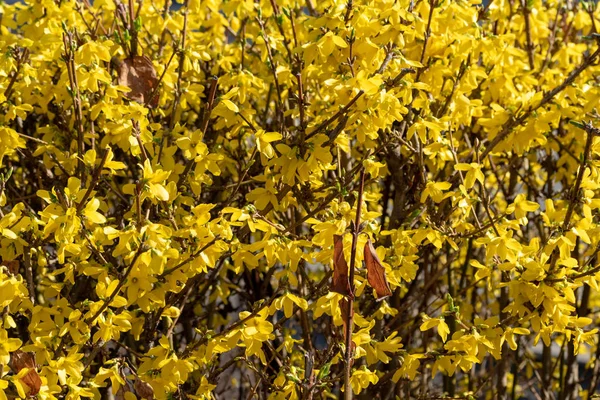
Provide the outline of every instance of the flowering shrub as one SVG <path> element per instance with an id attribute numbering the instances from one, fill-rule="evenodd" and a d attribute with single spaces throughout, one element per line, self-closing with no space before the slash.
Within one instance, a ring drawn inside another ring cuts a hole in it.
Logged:
<path id="1" fill-rule="evenodd" d="M 225 398 L 300 399 L 349 398 L 517 398 L 522 395 L 566 399 L 592 396 L 600 380 L 598 314 L 600 284 L 598 211 L 600 182 L 598 13 L 596 2 L 537 0 L 433 0 L 313 1 L 185 0 L 183 4 L 110 0 L 27 0 L 0 8 L 0 316 L 0 399 L 36 397 L 40 399 L 116 398 L 199 399 Z"/>

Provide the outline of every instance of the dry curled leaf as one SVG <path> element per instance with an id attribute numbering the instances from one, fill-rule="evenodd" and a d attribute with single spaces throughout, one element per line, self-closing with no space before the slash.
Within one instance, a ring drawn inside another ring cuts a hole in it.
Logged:
<path id="1" fill-rule="evenodd" d="M 131 393 L 131 391 L 127 386 L 129 385 L 127 384 L 123 385 L 121 385 L 118 390 L 114 397 L 115 400 L 126 400 L 126 393 Z"/>
<path id="2" fill-rule="evenodd" d="M 27 396 L 34 396 L 38 394 L 42 383 L 41 379 L 38 374 L 36 368 L 35 354 L 30 352 L 24 352 L 20 350 L 17 350 L 11 354 L 10 363 L 9 365 L 15 374 L 18 374 L 22 369 L 27 368 L 30 370 L 20 379 L 30 390 Z"/>
<path id="3" fill-rule="evenodd" d="M 148 383 L 138 378 L 137 377 L 134 383 L 134 388 L 137 395 L 141 398 L 150 400 L 154 399 L 154 392 L 152 386 Z"/>
<path id="4" fill-rule="evenodd" d="M 343 254 L 343 237 L 339 235 L 334 235 L 334 251 L 333 274 L 331 287 L 331 291 L 354 298 L 351 290 L 348 273 L 348 266 Z"/>
<path id="5" fill-rule="evenodd" d="M 112 60 L 116 68 L 118 75 L 118 81 L 119 85 L 123 85 L 128 87 L 132 90 L 126 94 L 128 98 L 142 104 L 148 103 L 148 106 L 152 108 L 158 106 L 158 94 L 153 93 L 158 84 L 158 78 L 151 59 L 146 56 L 136 56 L 132 58 L 129 57 L 124 60 L 120 60 L 116 58 Z M 155 94 L 151 101 L 150 97 Z"/>
<path id="6" fill-rule="evenodd" d="M 380 260 L 370 239 L 369 239 L 365 245 L 364 250 L 364 259 L 367 270 L 367 278 L 370 285 L 375 291 L 377 300 L 381 300 L 391 295 L 392 293 L 386 277 L 385 270 Z"/>
<path id="7" fill-rule="evenodd" d="M 17 275 L 19 272 L 20 267 L 20 263 L 18 260 L 14 260 L 6 261 L 7 260 L 0 262 L 0 265 L 3 265 L 7 267 L 8 271 L 11 275 Z"/>

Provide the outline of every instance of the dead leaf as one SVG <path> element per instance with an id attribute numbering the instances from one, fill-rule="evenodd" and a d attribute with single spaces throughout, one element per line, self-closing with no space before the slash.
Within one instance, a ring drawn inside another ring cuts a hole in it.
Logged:
<path id="1" fill-rule="evenodd" d="M 11 275 L 17 275 L 19 272 L 20 267 L 20 263 L 18 260 L 14 260 L 6 261 L 6 260 L 1 262 L 1 265 L 3 265 L 7 267 L 8 271 Z"/>
<path id="2" fill-rule="evenodd" d="M 119 85 L 123 85 L 128 87 L 132 90 L 126 94 L 127 98 L 142 104 L 148 102 L 158 84 L 158 79 L 156 71 L 150 58 L 146 56 L 136 56 L 132 58 L 129 57 L 124 60 L 113 59 L 118 75 L 118 81 Z M 157 92 L 147 106 L 153 108 L 158 106 L 159 96 Z"/>
<path id="3" fill-rule="evenodd" d="M 364 259 L 367 270 L 367 278 L 370 285 L 375 290 L 376 296 L 378 301 L 384 299 L 392 294 L 389 284 L 386 277 L 385 270 L 380 260 L 370 239 L 369 238 L 364 248 Z"/>
<path id="4" fill-rule="evenodd" d="M 15 352 L 11 353 L 11 357 L 9 366 L 16 375 L 23 369 L 28 367 L 29 371 L 20 379 L 30 390 L 27 396 L 34 396 L 38 394 L 42 383 L 41 379 L 38 374 L 36 369 L 37 367 L 35 359 L 35 353 L 28 352 L 24 352 L 20 350 L 16 350 Z"/>
<path id="5" fill-rule="evenodd" d="M 137 394 L 140 398 L 151 400 L 154 399 L 154 394 L 152 386 L 148 383 L 138 378 L 136 378 L 134 385 L 135 390 Z"/>
<path id="6" fill-rule="evenodd" d="M 119 388 L 119 389 L 115 395 L 114 393 L 114 399 L 117 400 L 125 400 L 125 393 L 132 392 L 128 389 L 130 388 L 125 387 L 128 385 L 121 385 Z"/>
<path id="7" fill-rule="evenodd" d="M 334 235 L 334 251 L 333 274 L 332 282 L 330 290 L 343 295 L 353 297 L 353 293 L 351 291 L 348 272 L 348 266 L 344 257 L 343 246 L 343 237 L 339 235 Z"/>

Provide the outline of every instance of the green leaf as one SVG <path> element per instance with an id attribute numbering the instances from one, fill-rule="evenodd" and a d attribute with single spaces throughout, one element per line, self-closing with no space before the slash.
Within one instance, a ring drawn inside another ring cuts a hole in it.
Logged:
<path id="1" fill-rule="evenodd" d="M 136 32 L 140 32 L 141 30 L 142 24 L 141 17 L 139 17 L 135 19 L 134 24 L 134 28 Z"/>
<path id="2" fill-rule="evenodd" d="M 325 378 L 329 375 L 331 363 L 325 363 L 319 371 L 318 375 L 317 376 L 317 380 L 321 380 Z"/>
<path id="3" fill-rule="evenodd" d="M 585 129 L 585 125 L 582 122 L 571 120 L 568 122 L 572 125 L 577 127 L 581 129 Z"/>

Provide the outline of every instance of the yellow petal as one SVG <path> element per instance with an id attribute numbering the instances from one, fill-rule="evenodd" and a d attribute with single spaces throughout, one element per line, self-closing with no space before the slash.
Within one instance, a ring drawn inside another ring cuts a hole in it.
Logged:
<path id="1" fill-rule="evenodd" d="M 239 108 L 234 103 L 229 100 L 225 99 L 221 99 L 221 102 L 231 111 L 235 112 L 235 113 L 239 112 Z"/>
<path id="2" fill-rule="evenodd" d="M 150 185 L 150 190 L 153 195 L 157 198 L 162 201 L 168 201 L 169 199 L 169 194 L 167 190 L 162 185 L 158 184 L 154 184 Z"/>

